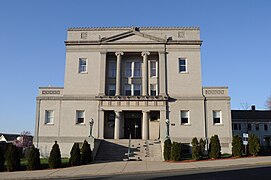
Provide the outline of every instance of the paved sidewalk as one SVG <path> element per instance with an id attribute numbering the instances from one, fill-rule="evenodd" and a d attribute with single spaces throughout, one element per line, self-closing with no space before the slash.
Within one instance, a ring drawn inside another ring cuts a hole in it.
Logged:
<path id="1" fill-rule="evenodd" d="M 146 172 L 164 171 L 175 170 L 182 170 L 202 168 L 210 168 L 214 167 L 218 168 L 242 165 L 266 165 L 271 164 L 271 156 L 265 157 L 253 157 L 249 158 L 229 159 L 215 160 L 192 162 L 175 162 L 145 161 L 128 161 L 101 163 L 92 164 L 88 165 L 58 169 L 48 170 L 25 171 L 11 172 L 0 172 L 0 179 L 39 179 L 62 178 L 69 177 L 92 176 L 102 175 L 121 174 L 131 173 Z"/>

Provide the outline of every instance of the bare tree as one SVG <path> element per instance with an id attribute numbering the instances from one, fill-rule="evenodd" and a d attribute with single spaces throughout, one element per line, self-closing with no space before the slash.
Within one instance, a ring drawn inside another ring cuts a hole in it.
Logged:
<path id="1" fill-rule="evenodd" d="M 267 99 L 265 103 L 265 105 L 267 109 L 271 110 L 271 94 Z"/>
<path id="2" fill-rule="evenodd" d="M 17 147 L 26 148 L 31 146 L 32 145 L 32 141 L 31 134 L 29 131 L 23 131 L 19 137 L 15 140 L 14 139 L 13 144 L 17 146 Z"/>
<path id="3" fill-rule="evenodd" d="M 242 103 L 241 102 L 242 110 L 249 110 L 250 109 L 250 105 L 246 102 Z"/>

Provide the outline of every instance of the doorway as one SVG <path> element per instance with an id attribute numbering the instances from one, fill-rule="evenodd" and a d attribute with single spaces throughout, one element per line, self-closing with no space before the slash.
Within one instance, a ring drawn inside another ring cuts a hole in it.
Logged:
<path id="1" fill-rule="evenodd" d="M 142 112 L 140 111 L 135 111 L 131 112 L 124 112 L 124 137 L 125 139 L 129 139 L 129 135 L 131 134 L 131 138 L 134 139 L 142 139 L 141 130 L 141 118 Z"/>

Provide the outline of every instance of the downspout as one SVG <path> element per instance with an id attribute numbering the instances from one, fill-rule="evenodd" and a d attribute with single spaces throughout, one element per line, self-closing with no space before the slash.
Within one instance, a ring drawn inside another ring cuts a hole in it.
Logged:
<path id="1" fill-rule="evenodd" d="M 36 145 L 38 149 L 39 145 L 39 132 L 40 118 L 40 104 L 41 100 L 39 99 L 38 98 L 38 103 L 37 112 L 38 110 L 37 115 L 37 124 L 36 131 L 36 135 L 37 143 L 36 141 L 37 144 Z"/>
<path id="2" fill-rule="evenodd" d="M 204 98 L 204 136 L 206 137 L 204 137 L 206 141 L 206 149 L 208 152 L 208 135 L 207 130 L 208 132 L 207 123 L 207 107 L 206 102 L 207 100 L 205 96 L 204 95 L 203 91 L 202 89 L 202 94 Z"/>

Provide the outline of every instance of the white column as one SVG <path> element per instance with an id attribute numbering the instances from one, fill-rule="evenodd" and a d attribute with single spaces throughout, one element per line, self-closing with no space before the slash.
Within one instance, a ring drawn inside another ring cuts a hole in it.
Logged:
<path id="1" fill-rule="evenodd" d="M 106 68 L 106 52 L 100 52 L 100 69 L 99 67 L 100 72 L 99 91 L 99 96 L 104 96 L 105 94 L 105 86 L 106 78 L 105 80 Z"/>
<path id="2" fill-rule="evenodd" d="M 116 94 L 115 94 L 116 96 L 120 95 L 120 91 L 121 87 L 120 84 L 121 86 L 121 57 L 123 54 L 123 52 L 116 52 L 115 55 L 117 56 L 117 60 L 116 73 Z"/>
<path id="3" fill-rule="evenodd" d="M 104 139 L 104 111 L 102 110 L 98 110 L 99 116 L 99 139 Z"/>
<path id="4" fill-rule="evenodd" d="M 146 139 L 145 140 L 149 139 L 149 125 L 148 112 L 146 111 L 141 112 L 143 113 L 142 122 L 142 139 Z"/>
<path id="5" fill-rule="evenodd" d="M 119 111 L 115 111 L 115 119 L 114 134 L 114 139 L 119 139 L 120 137 L 120 112 Z"/>
<path id="6" fill-rule="evenodd" d="M 165 57 L 166 53 L 163 51 L 161 52 L 159 52 L 159 95 L 166 95 L 166 72 L 165 61 Z"/>
<path id="7" fill-rule="evenodd" d="M 147 89 L 148 85 L 148 60 L 147 56 L 150 55 L 150 52 L 142 52 L 142 54 L 141 54 L 143 57 L 142 72 L 142 96 L 144 96 L 148 95 L 148 87 Z"/>

